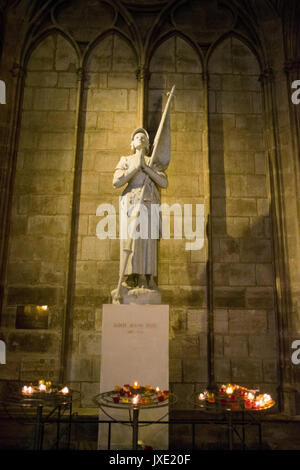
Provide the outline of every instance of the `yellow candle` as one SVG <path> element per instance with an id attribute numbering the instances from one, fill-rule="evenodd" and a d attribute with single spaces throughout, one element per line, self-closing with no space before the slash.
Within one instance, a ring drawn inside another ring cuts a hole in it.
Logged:
<path id="1" fill-rule="evenodd" d="M 156 393 L 159 393 L 160 392 L 160 388 L 158 387 L 156 387 L 155 390 Z"/>

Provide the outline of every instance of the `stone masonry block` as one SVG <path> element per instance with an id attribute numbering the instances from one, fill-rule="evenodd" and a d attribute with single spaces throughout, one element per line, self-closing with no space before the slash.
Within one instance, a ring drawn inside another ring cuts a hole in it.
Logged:
<path id="1" fill-rule="evenodd" d="M 231 358 L 232 357 L 247 357 L 248 355 L 248 337 L 243 335 L 243 336 L 232 335 L 230 336 L 224 336 L 224 355 Z"/>
<path id="2" fill-rule="evenodd" d="M 82 242 L 82 260 L 108 260 L 109 252 L 109 240 L 100 240 L 95 236 L 90 237 L 83 237 Z"/>
<path id="3" fill-rule="evenodd" d="M 247 263 L 242 264 L 240 263 L 232 263 L 230 266 L 230 272 L 229 276 L 230 280 L 229 281 L 231 286 L 255 286 L 255 265 Z"/>
<path id="4" fill-rule="evenodd" d="M 26 333 L 22 332 L 11 333 L 9 337 L 8 346 L 9 351 L 13 352 L 26 353 L 53 353 L 57 352 L 57 346 L 60 342 L 60 337 L 53 333 L 48 333 L 34 332 Z"/>
<path id="5" fill-rule="evenodd" d="M 271 244 L 270 240 L 258 239 L 251 238 L 247 239 L 241 239 L 241 262 L 256 262 L 261 263 L 266 262 L 270 262 L 272 257 L 272 253 Z"/>
<path id="6" fill-rule="evenodd" d="M 201 63 L 194 49 L 185 41 L 178 37 L 177 37 L 175 41 L 176 53 L 176 68 L 177 72 L 191 73 L 200 74 L 202 71 Z"/>
<path id="7" fill-rule="evenodd" d="M 215 358 L 215 375 L 217 383 L 224 382 L 230 382 L 231 380 L 231 371 L 230 360 L 227 358 Z"/>
<path id="8" fill-rule="evenodd" d="M 237 262 L 240 260 L 240 240 L 222 238 L 221 240 L 220 238 L 220 251 L 218 255 L 218 260 L 232 262 L 232 263 Z"/>
<path id="9" fill-rule="evenodd" d="M 169 378 L 170 382 L 182 382 L 182 360 L 180 359 L 170 359 L 169 370 Z"/>
<path id="10" fill-rule="evenodd" d="M 249 334 L 257 334 L 266 333 L 268 325 L 267 322 L 267 314 L 265 310 L 229 310 L 229 334 L 245 334 L 246 331 L 248 335 Z"/>
<path id="11" fill-rule="evenodd" d="M 191 396 L 194 391 L 194 384 L 192 383 L 174 383 L 171 389 L 176 396 L 177 397 L 177 401 L 174 406 L 174 409 L 184 410 L 188 410 L 193 409 L 193 406 L 187 399 L 188 396 Z"/>
<path id="12" fill-rule="evenodd" d="M 240 358 L 236 358 L 231 360 L 232 370 L 232 376 L 236 383 L 243 382 L 253 382 L 262 381 L 263 374 L 262 367 L 262 360 L 254 359 Z"/>
<path id="13" fill-rule="evenodd" d="M 62 110 L 67 110 L 69 101 L 69 90 L 65 89 L 46 88 L 40 89 L 35 90 L 34 101 L 34 110 L 51 110 L 55 111 Z"/>
<path id="14" fill-rule="evenodd" d="M 89 93 L 89 97 L 88 108 L 92 111 L 98 111 L 96 110 L 107 111 L 121 112 L 127 110 L 127 91 L 122 89 L 122 90 L 117 89 L 111 90 L 102 89 L 93 91 L 93 90 Z"/>
<path id="15" fill-rule="evenodd" d="M 277 347 L 276 340 L 273 334 L 258 334 L 254 335 L 249 335 L 249 355 L 252 357 L 263 357 L 263 359 L 268 359 L 272 358 L 272 359 L 276 358 L 277 352 Z"/>
<path id="16" fill-rule="evenodd" d="M 274 272 L 273 265 L 270 263 L 265 263 L 263 264 L 256 264 L 256 282 L 258 286 L 273 286 L 274 282 Z"/>
<path id="17" fill-rule="evenodd" d="M 249 216 L 256 215 L 257 213 L 256 200 L 253 198 L 228 198 L 226 202 L 226 207 L 228 216 Z"/>
<path id="18" fill-rule="evenodd" d="M 66 133 L 56 133 L 43 133 L 39 135 L 39 140 L 38 145 L 39 149 L 44 150 L 64 150 L 62 151 L 68 150 L 72 150 L 74 143 L 74 137 L 72 132 Z"/>
<path id="19" fill-rule="evenodd" d="M 54 49 L 55 48 L 54 41 L 52 36 L 48 36 L 45 40 L 40 43 L 31 56 L 28 65 L 28 70 L 31 71 L 35 70 L 38 71 L 49 70 L 53 69 L 53 65 Z"/>
<path id="20" fill-rule="evenodd" d="M 230 91 L 220 91 L 216 93 L 217 110 L 218 113 L 226 113 L 251 114 L 252 110 L 252 99 L 251 93 L 246 92 Z"/>
<path id="21" fill-rule="evenodd" d="M 275 360 L 269 360 L 265 359 L 267 360 L 263 360 L 263 377 L 265 382 L 270 383 L 278 383 L 278 378 L 279 374 L 277 366 L 277 361 Z"/>
<path id="22" fill-rule="evenodd" d="M 269 309 L 273 308 L 274 304 L 274 291 L 272 287 L 249 287 L 246 291 L 246 308 L 255 308 L 260 309 L 262 308 Z"/>
<path id="23" fill-rule="evenodd" d="M 214 314 L 214 329 L 215 333 L 221 333 L 225 334 L 228 333 L 228 311 L 226 310 L 219 309 L 215 309 Z"/>
<path id="24" fill-rule="evenodd" d="M 90 380 L 92 375 L 92 360 L 93 359 L 89 358 L 88 359 L 84 358 L 73 357 L 71 363 L 71 365 L 70 380 L 75 381 L 83 381 Z"/>
<path id="25" fill-rule="evenodd" d="M 116 116 L 115 113 L 107 111 L 104 111 L 98 110 L 97 115 L 97 128 L 100 129 L 112 129 L 113 127 L 114 117 Z"/>
<path id="26" fill-rule="evenodd" d="M 135 75 L 136 74 L 131 72 L 124 73 L 126 72 L 120 73 L 113 72 L 109 74 L 108 75 L 108 88 L 117 89 L 132 89 L 130 88 L 136 89 L 137 87 L 137 79 Z"/>
<path id="27" fill-rule="evenodd" d="M 68 72 L 60 72 L 58 76 L 58 87 L 61 88 L 77 88 L 78 82 L 78 78 L 76 73 Z"/>
<path id="28" fill-rule="evenodd" d="M 99 333 L 81 333 L 79 336 L 79 353 L 86 356 L 93 355 L 100 355 L 101 351 L 101 334 Z"/>
<path id="29" fill-rule="evenodd" d="M 184 358 L 182 362 L 183 364 L 183 380 L 185 383 L 192 382 L 201 382 L 206 381 L 207 376 L 207 372 L 206 361 L 202 359 L 198 358 L 197 360 L 196 358 L 190 359 Z"/>
<path id="30" fill-rule="evenodd" d="M 198 92 L 186 90 L 183 92 L 178 91 L 176 95 L 175 108 L 175 112 L 200 112 L 203 108 L 203 93 L 200 91 L 196 91 Z"/>
<path id="31" fill-rule="evenodd" d="M 202 332 L 206 332 L 207 328 L 207 312 L 204 310 L 189 309 L 187 313 L 187 328 L 189 331 Z"/>
<path id="32" fill-rule="evenodd" d="M 38 72 L 30 71 L 27 73 L 26 80 L 26 86 L 33 87 L 41 87 L 39 88 L 45 87 L 47 88 L 56 87 L 58 79 L 58 74 L 57 72 L 49 71 L 45 72 L 41 71 Z"/>
<path id="33" fill-rule="evenodd" d="M 57 305 L 61 300 L 63 292 L 61 288 L 51 287 L 41 287 L 37 286 L 33 287 L 21 287 L 9 287 L 7 296 L 7 300 L 8 304 L 13 305 L 24 305 L 28 304 L 41 305 Z"/>
<path id="34" fill-rule="evenodd" d="M 66 216 L 40 216 L 36 215 L 28 218 L 28 234 L 41 234 L 54 235 L 58 236 L 59 235 L 63 235 L 67 234 L 69 227 L 69 218 Z"/>
<path id="35" fill-rule="evenodd" d="M 245 307 L 245 289 L 236 287 L 216 287 L 214 290 L 214 298 L 215 306 L 221 308 L 236 308 Z"/>

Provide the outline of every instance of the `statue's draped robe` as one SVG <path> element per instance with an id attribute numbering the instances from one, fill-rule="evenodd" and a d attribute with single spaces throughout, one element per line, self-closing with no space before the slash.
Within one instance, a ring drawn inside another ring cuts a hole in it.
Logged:
<path id="1" fill-rule="evenodd" d="M 120 272 L 124 262 L 125 253 L 124 250 L 128 244 L 126 237 L 132 233 L 141 233 L 141 237 L 133 236 L 132 248 L 132 252 L 129 257 L 124 275 L 135 274 L 140 274 L 144 275 L 149 274 L 155 276 L 157 275 L 157 241 L 159 237 L 160 227 L 160 219 L 158 207 L 160 203 L 160 193 L 158 187 L 144 171 L 140 170 L 130 179 L 121 197 L 120 212 Z M 132 156 L 122 156 L 115 170 L 114 174 L 113 183 L 115 187 L 122 187 L 125 183 L 126 177 L 131 171 L 131 162 Z M 159 164 L 154 164 L 151 168 L 165 180 L 168 180 L 162 168 Z M 146 164 L 149 165 L 150 161 L 150 157 L 145 157 Z M 141 198 L 145 181 L 146 185 L 143 195 L 143 201 Z M 137 225 L 136 215 L 141 223 Z M 152 206 L 152 218 L 151 215 L 151 204 Z M 143 206 L 139 207 L 141 201 Z M 140 207 L 140 212 L 136 211 Z M 152 224 L 152 234 L 151 231 L 151 222 Z M 144 227 L 140 226 L 144 223 Z"/>

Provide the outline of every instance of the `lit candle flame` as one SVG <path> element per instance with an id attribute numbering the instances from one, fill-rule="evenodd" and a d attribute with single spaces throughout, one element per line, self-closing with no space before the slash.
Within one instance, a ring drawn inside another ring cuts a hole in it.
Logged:
<path id="1" fill-rule="evenodd" d="M 205 400 L 205 396 L 204 393 L 200 393 L 199 396 L 199 400 Z"/>
<path id="2" fill-rule="evenodd" d="M 135 406 L 139 401 L 139 395 L 137 395 L 133 397 L 132 402 Z"/>
<path id="3" fill-rule="evenodd" d="M 140 385 L 138 381 L 135 381 L 133 384 L 133 388 L 135 389 L 139 389 L 140 387 Z"/>
<path id="4" fill-rule="evenodd" d="M 156 387 L 155 392 L 158 392 L 156 393 L 160 392 L 160 388 L 158 387 Z"/>
<path id="5" fill-rule="evenodd" d="M 231 395 L 233 392 L 233 387 L 232 386 L 228 386 L 226 389 L 226 393 L 229 395 Z"/>
<path id="6" fill-rule="evenodd" d="M 67 386 L 65 387 L 61 390 L 61 393 L 66 395 L 67 394 L 69 393 L 69 390 Z"/>
<path id="7" fill-rule="evenodd" d="M 46 385 L 41 383 L 39 386 L 39 389 L 41 392 L 46 391 Z"/>

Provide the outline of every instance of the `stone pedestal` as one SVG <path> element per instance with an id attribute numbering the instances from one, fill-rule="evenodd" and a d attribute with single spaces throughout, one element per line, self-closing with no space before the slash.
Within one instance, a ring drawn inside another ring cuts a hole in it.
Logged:
<path id="1" fill-rule="evenodd" d="M 140 305 L 136 304 L 122 305 L 103 305 L 100 388 L 100 394 L 114 389 L 115 385 L 122 386 L 127 383 L 131 384 L 136 380 L 142 385 L 158 386 L 162 389 L 169 390 L 169 307 L 165 305 Z M 139 428 L 139 439 L 156 449 L 168 449 L 168 425 L 154 424 Z M 132 427 L 114 423 L 111 427 L 111 448 L 120 450 L 131 449 L 132 441 Z M 168 406 L 157 409 L 141 410 L 139 420 L 158 420 L 168 412 Z M 108 424 L 99 424 L 98 449 L 107 449 Z M 106 408 L 107 413 L 114 419 L 129 420 L 128 410 L 122 410 Z M 100 410 L 100 420 L 109 418 Z"/>
<path id="2" fill-rule="evenodd" d="M 137 304 L 144 305 L 142 304 L 161 305 L 161 293 L 157 290 L 150 289 L 137 287 L 138 288 L 132 288 L 130 289 L 122 285 L 121 288 L 120 295 L 122 300 L 121 304 L 133 304 L 131 303 Z M 115 303 L 114 298 L 118 289 L 116 289 L 111 292 L 112 298 L 112 302 Z"/>

